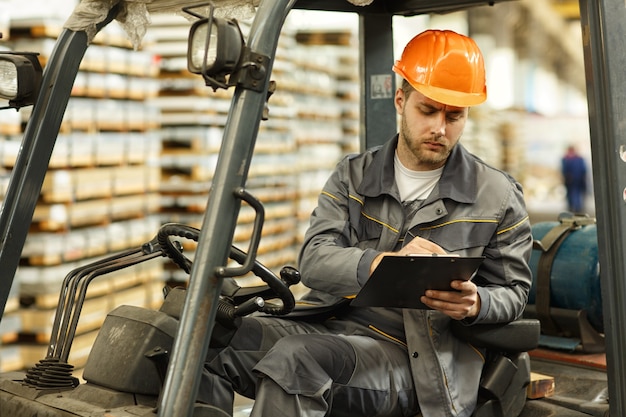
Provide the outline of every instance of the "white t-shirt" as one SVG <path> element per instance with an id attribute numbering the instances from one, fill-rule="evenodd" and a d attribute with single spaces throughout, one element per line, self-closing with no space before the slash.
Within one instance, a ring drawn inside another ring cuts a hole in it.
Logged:
<path id="1" fill-rule="evenodd" d="M 402 202 L 409 201 L 426 199 L 435 187 L 440 178 L 443 171 L 443 167 L 429 171 L 414 171 L 409 169 L 402 165 L 396 152 L 394 159 L 394 164 L 395 180 L 399 190 Z"/>

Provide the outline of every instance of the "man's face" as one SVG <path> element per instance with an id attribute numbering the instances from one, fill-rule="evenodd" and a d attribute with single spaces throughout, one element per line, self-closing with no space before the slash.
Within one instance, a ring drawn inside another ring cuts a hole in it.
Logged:
<path id="1" fill-rule="evenodd" d="M 401 117 L 401 121 L 397 151 L 401 162 L 406 167 L 415 171 L 437 169 L 444 165 L 452 149 L 460 139 L 467 120 L 468 107 L 457 107 L 445 105 L 428 98 L 414 89 L 408 96 L 401 89 L 397 89 L 395 97 L 395 104 L 397 112 Z"/>

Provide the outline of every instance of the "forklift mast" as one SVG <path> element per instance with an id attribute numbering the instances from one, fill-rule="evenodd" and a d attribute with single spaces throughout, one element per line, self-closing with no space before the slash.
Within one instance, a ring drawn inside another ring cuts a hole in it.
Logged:
<path id="1" fill-rule="evenodd" d="M 198 389 L 203 360 L 207 351 L 223 279 L 228 275 L 227 261 L 241 203 L 241 191 L 245 186 L 259 126 L 267 96 L 273 60 L 284 21 L 293 8 L 358 13 L 359 31 L 361 98 L 361 148 L 378 145 L 396 132 L 396 117 L 392 96 L 372 100 L 371 81 L 375 76 L 390 75 L 393 62 L 392 16 L 454 11 L 477 5 L 493 5 L 497 1 L 477 0 L 373 0 L 365 5 L 356 5 L 346 0 L 260 0 L 246 43 L 253 52 L 269 58 L 262 81 L 263 88 L 255 91 L 237 85 L 232 99 L 211 191 L 204 216 L 188 292 L 158 408 L 160 416 L 190 416 Z M 626 358 L 621 354 L 626 348 L 626 251 L 623 238 L 626 234 L 626 161 L 620 158 L 620 152 L 626 152 L 626 139 L 622 126 L 623 104 L 626 93 L 626 56 L 622 47 L 626 26 L 626 8 L 623 0 L 580 0 L 580 5 L 589 111 L 595 199 L 596 205 L 607 354 L 610 405 L 611 415 L 626 415 Z M 13 171 L 0 216 L 0 318 L 5 307 L 35 207 L 78 68 L 88 46 L 87 33 L 65 29 L 60 36 L 45 68 L 41 91 L 25 131 L 21 149 Z M 96 29 L 100 30 L 114 19 L 120 9 L 117 3 Z"/>

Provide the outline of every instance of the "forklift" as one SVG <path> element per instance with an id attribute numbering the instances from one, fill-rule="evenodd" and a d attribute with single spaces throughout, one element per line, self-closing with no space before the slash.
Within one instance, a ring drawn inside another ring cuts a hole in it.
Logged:
<path id="1" fill-rule="evenodd" d="M 254 312 L 276 315 L 311 314 L 298 308 L 289 287 L 299 281 L 298 270 L 285 266 L 278 276 L 255 259 L 264 217 L 263 205 L 246 190 L 246 181 L 260 123 L 265 117 L 276 84 L 269 79 L 282 26 L 291 9 L 320 10 L 355 13 L 359 16 L 361 99 L 361 149 L 369 148 L 396 132 L 393 97 L 372 100 L 371 78 L 389 72 L 393 61 L 393 17 L 456 11 L 477 6 L 489 7 L 506 0 L 261 0 L 254 3 L 255 15 L 246 41 L 235 20 L 217 16 L 220 0 L 199 4 L 183 1 L 155 0 L 144 4 L 148 12 L 177 11 L 192 17 L 187 54 L 189 71 L 203 78 L 208 88 L 235 88 L 210 193 L 200 230 L 181 224 L 164 224 L 149 243 L 71 271 L 63 282 L 47 356 L 31 370 L 0 375 L 0 415 L 5 416 L 204 416 L 209 412 L 195 402 L 203 361 L 210 343 L 219 343 L 221 329 L 236 326 L 238 318 Z M 539 400 L 525 400 L 530 368 L 561 375 L 564 380 L 588 371 L 573 366 L 532 361 L 527 353 L 539 345 L 539 320 L 529 318 L 498 326 L 488 326 L 457 334 L 475 344 L 500 351 L 502 362 L 487 376 L 475 416 L 626 416 L 626 367 L 621 352 L 626 351 L 626 313 L 620 301 L 626 296 L 626 249 L 621 237 L 626 235 L 626 168 L 617 150 L 625 146 L 626 139 L 620 136 L 620 100 L 626 87 L 620 34 L 625 34 L 626 10 L 621 0 L 580 0 L 590 121 L 601 277 L 607 369 L 579 380 L 578 392 Z M 115 19 L 127 19 L 129 11 L 139 3 L 113 0 L 82 0 L 69 17 L 43 72 L 35 53 L 0 53 L 0 67 L 6 80 L 0 81 L 0 96 L 9 100 L 10 108 L 33 107 L 0 215 L 0 313 L 3 312 L 78 68 L 93 36 Z M 190 275 L 186 291 L 170 290 L 158 312 L 121 305 L 107 316 L 85 367 L 83 384 L 73 377 L 67 358 L 88 284 L 100 275 L 165 256 Z M 251 205 L 256 214 L 252 236 L 246 252 L 231 245 L 242 201 Z M 239 287 L 234 279 L 252 271 L 267 284 L 251 290 Z M 182 253 L 180 239 L 190 239 L 198 243 L 193 262 Z M 228 266 L 231 258 L 240 266 Z"/>

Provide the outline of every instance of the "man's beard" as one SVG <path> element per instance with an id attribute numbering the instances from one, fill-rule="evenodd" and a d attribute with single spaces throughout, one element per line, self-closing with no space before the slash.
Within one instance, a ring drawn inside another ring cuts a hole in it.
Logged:
<path id="1" fill-rule="evenodd" d="M 450 154 L 452 147 L 451 147 L 441 140 L 442 136 L 438 137 L 434 136 L 427 141 L 441 145 L 440 151 L 425 150 L 422 147 L 424 140 L 412 141 L 413 136 L 411 131 L 406 123 L 405 119 L 402 119 L 400 140 L 403 140 L 406 147 L 410 152 L 413 159 L 416 163 L 424 167 L 429 166 L 433 169 L 439 168 L 447 159 Z"/>

